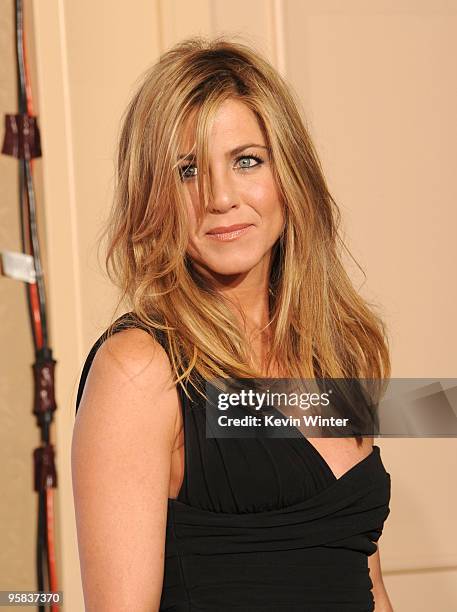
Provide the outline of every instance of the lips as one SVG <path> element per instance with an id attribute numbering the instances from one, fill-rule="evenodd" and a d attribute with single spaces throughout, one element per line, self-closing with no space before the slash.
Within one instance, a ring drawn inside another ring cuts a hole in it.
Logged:
<path id="1" fill-rule="evenodd" d="M 213 228 L 206 233 L 210 234 L 220 234 L 227 233 L 242 229 L 250 226 L 252 224 L 248 224 L 246 223 L 244 224 L 236 224 L 229 226 L 220 226 Z"/>
<path id="2" fill-rule="evenodd" d="M 253 224 L 238 224 L 230 226 L 221 226 L 214 228 L 207 233 L 208 240 L 213 241 L 217 241 L 221 243 L 230 243 L 238 239 L 247 234 L 253 230 L 254 226 Z"/>

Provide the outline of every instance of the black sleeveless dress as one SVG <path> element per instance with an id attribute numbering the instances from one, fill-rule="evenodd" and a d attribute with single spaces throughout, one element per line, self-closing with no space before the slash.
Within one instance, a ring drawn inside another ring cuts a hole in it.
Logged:
<path id="1" fill-rule="evenodd" d="M 204 399 L 189 385 L 191 402 L 178 384 L 184 428 L 185 448 L 185 472 L 183 484 L 177 498 L 168 500 L 164 577 L 160 612 L 367 612 L 375 610 L 367 558 L 377 550 L 377 542 L 389 513 L 390 477 L 383 466 L 379 447 L 374 445 L 370 454 L 337 479 L 323 457 L 301 432 L 294 438 L 206 438 Z M 105 338 L 103 334 L 91 348 L 84 365 L 77 395 L 77 411 L 87 375 L 96 352 Z M 165 336 L 157 332 L 156 338 L 167 351 Z M 129 313 L 119 318 L 132 325 Z"/>

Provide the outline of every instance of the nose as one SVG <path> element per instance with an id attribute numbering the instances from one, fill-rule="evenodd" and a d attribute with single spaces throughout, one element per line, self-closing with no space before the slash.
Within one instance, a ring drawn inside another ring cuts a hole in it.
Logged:
<path id="1" fill-rule="evenodd" d="M 235 187 L 231 179 L 224 170 L 219 170 L 219 171 L 211 173 L 211 194 L 208 205 L 208 212 L 221 213 L 228 211 L 232 206 L 238 206 L 238 198 Z"/>

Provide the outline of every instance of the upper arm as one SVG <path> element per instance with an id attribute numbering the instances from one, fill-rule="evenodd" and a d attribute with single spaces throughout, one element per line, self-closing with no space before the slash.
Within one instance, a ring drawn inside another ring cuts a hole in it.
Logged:
<path id="1" fill-rule="evenodd" d="M 376 612 L 393 612 L 393 607 L 388 595 L 383 579 L 381 565 L 379 545 L 379 540 L 378 542 L 378 547 L 376 552 L 368 557 L 368 565 L 370 572 L 370 577 L 373 584 L 372 591 L 374 602 Z"/>
<path id="2" fill-rule="evenodd" d="M 368 564 L 370 575 L 373 585 L 372 590 L 374 597 L 376 610 L 390 612 L 393 610 L 385 588 L 383 579 L 380 555 L 380 543 L 378 539 L 377 544 L 377 550 L 372 555 L 368 556 Z M 367 436 L 372 446 L 374 443 L 374 438 Z"/>
<path id="3" fill-rule="evenodd" d="M 377 546 L 377 551 L 368 557 L 368 565 L 370 572 L 370 577 L 372 581 L 373 585 L 373 589 L 376 590 L 379 586 L 383 584 L 382 572 L 381 567 L 380 561 L 379 540 Z"/>
<path id="4" fill-rule="evenodd" d="M 179 406 L 177 391 L 172 382 L 172 372 L 166 352 L 150 335 L 140 329 L 129 329 L 117 333 L 105 341 L 97 351 L 87 379 L 74 427 L 71 454 L 73 489 L 80 562 L 86 610 L 99 612 L 123 610 L 151 611 L 159 608 L 163 577 L 165 536 L 172 447 Z"/>

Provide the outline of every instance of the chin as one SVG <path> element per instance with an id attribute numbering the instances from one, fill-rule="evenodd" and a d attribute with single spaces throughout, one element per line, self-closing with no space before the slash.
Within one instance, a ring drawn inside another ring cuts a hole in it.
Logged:
<path id="1" fill-rule="evenodd" d="M 205 267 L 211 272 L 221 275 L 228 275 L 226 276 L 241 274 L 245 274 L 257 266 L 260 262 L 261 258 L 257 259 L 250 258 L 244 257 L 246 258 L 234 258 L 231 260 L 227 258 L 223 261 L 213 262 L 204 262 Z"/>

